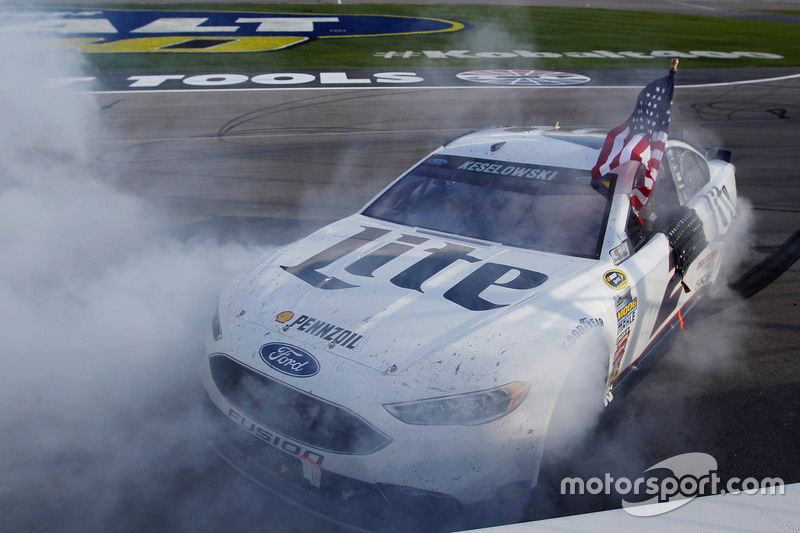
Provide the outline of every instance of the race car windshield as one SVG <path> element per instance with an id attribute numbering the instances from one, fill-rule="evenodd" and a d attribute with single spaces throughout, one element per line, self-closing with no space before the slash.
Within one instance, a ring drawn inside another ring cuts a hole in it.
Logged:
<path id="1" fill-rule="evenodd" d="M 584 170 L 507 162 L 438 154 L 423 161 L 364 210 L 363 215 L 404 225 L 435 230 L 522 248 L 590 258 L 599 258 L 612 195 L 601 196 L 590 185 L 589 171 Z"/>

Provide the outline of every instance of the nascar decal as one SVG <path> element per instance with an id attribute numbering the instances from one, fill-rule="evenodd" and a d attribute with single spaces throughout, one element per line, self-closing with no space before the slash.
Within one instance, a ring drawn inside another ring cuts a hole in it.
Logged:
<path id="1" fill-rule="evenodd" d="M 0 33 L 8 34 L 35 35 L 55 46 L 73 47 L 90 53 L 161 52 L 258 52 L 284 49 L 314 39 L 347 38 L 438 33 L 459 31 L 468 28 L 467 24 L 443 19 L 382 15 L 324 14 L 286 14 L 262 13 L 101 10 L 2 10 L 0 14 Z"/>
<path id="2" fill-rule="evenodd" d="M 512 291 L 529 290 L 537 287 L 549 280 L 546 274 L 519 267 L 481 260 L 469 254 L 476 248 L 454 243 L 446 243 L 442 248 L 426 248 L 427 256 L 391 278 L 389 282 L 398 287 L 422 292 L 423 283 L 456 262 L 480 263 L 475 270 L 456 283 L 443 294 L 444 298 L 471 311 L 490 310 L 508 306 L 487 300 L 480 295 L 489 287 L 498 287 Z M 362 225 L 362 231 L 341 241 L 295 265 L 281 265 L 282 269 L 317 289 L 326 290 L 340 290 L 357 287 L 356 278 L 373 278 L 374 271 L 400 255 L 420 245 L 424 245 L 429 239 L 411 235 L 403 235 L 398 240 L 360 257 L 345 267 L 344 271 L 352 277 L 353 283 L 337 277 L 323 274 L 320 270 L 340 259 L 387 234 L 390 230 Z M 511 280 L 499 281 L 510 273 L 515 274 Z"/>
<path id="3" fill-rule="evenodd" d="M 284 332 L 292 328 L 295 328 L 303 333 L 329 341 L 332 348 L 336 344 L 352 350 L 363 337 L 358 333 L 306 315 L 302 315 L 292 322 L 283 326 L 279 331 Z"/>
<path id="4" fill-rule="evenodd" d="M 606 272 L 603 277 L 606 284 L 610 287 L 614 289 L 619 290 L 623 289 L 627 286 L 628 280 L 626 275 L 624 272 L 615 269 Z"/>
<path id="5" fill-rule="evenodd" d="M 525 70 L 498 69 L 494 70 L 480 70 L 458 73 L 457 78 L 464 80 L 495 85 L 518 86 L 558 86 L 582 84 L 591 81 L 589 77 L 578 74 L 541 70 Z"/>

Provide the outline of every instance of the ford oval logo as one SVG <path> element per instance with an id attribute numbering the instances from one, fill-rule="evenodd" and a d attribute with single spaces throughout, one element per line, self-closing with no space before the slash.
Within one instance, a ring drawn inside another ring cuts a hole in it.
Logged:
<path id="1" fill-rule="evenodd" d="M 263 345 L 260 349 L 260 356 L 265 363 L 274 369 L 284 374 L 296 377 L 308 377 L 316 375 L 319 372 L 320 366 L 317 360 L 308 352 L 298 347 L 276 342 Z"/>

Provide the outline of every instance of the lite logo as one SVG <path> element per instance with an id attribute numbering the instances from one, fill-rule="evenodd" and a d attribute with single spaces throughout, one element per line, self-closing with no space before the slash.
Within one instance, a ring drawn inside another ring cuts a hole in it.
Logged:
<path id="1" fill-rule="evenodd" d="M 421 292 L 423 283 L 456 262 L 480 263 L 475 270 L 459 281 L 444 293 L 444 298 L 471 311 L 481 311 L 499 308 L 509 305 L 492 302 L 480 296 L 482 292 L 492 286 L 517 291 L 534 289 L 547 281 L 548 276 L 540 272 L 482 260 L 470 255 L 475 248 L 453 243 L 445 243 L 444 247 L 424 249 L 430 254 L 388 280 L 395 286 Z M 333 276 L 327 276 L 320 271 L 325 267 L 387 234 L 390 230 L 366 226 L 362 226 L 362 231 L 333 245 L 296 265 L 280 267 L 312 286 L 324 290 L 341 290 L 359 286 Z M 428 239 L 413 235 L 402 235 L 398 240 L 388 243 L 365 255 L 361 256 L 344 268 L 347 273 L 357 277 L 373 278 L 376 270 L 401 255 L 428 241 Z M 499 281 L 513 272 L 517 274 L 511 280 Z"/>

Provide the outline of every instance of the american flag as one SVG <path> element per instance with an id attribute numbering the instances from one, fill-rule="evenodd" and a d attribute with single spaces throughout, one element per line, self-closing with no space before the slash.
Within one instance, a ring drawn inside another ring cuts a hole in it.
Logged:
<path id="1" fill-rule="evenodd" d="M 630 199 L 634 212 L 637 216 L 651 193 L 665 148 L 673 98 L 675 68 L 668 75 L 652 82 L 644 88 L 638 96 L 636 108 L 628 119 L 608 133 L 596 164 L 592 171 L 592 179 L 595 184 L 599 184 L 603 176 L 620 165 L 632 160 L 641 162 L 646 166 L 646 170 L 643 184 L 631 192 Z"/>

